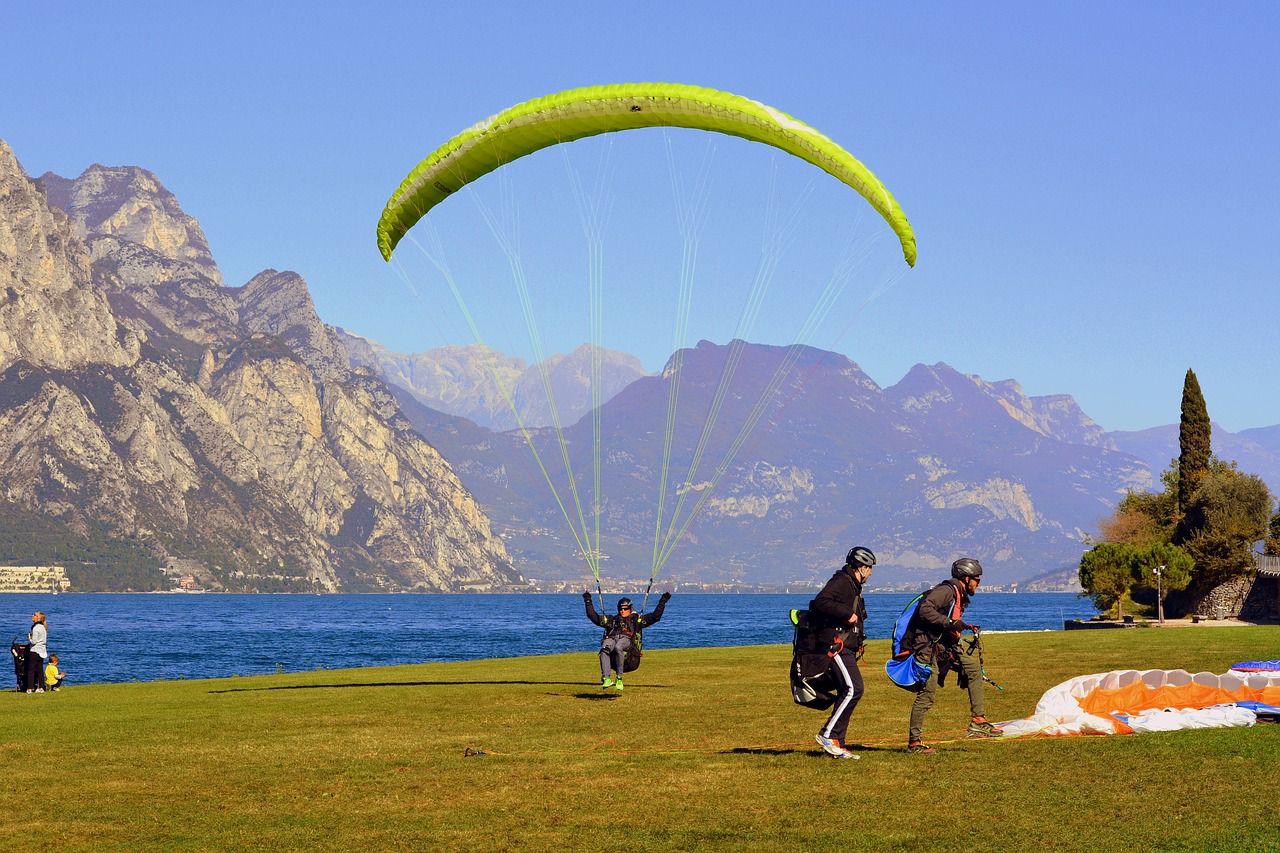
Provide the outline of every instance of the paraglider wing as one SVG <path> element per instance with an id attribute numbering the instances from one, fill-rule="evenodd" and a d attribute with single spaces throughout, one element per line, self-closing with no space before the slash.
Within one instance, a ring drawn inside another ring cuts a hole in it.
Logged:
<path id="1" fill-rule="evenodd" d="M 899 238 L 906 262 L 914 267 L 916 252 L 914 232 L 893 197 L 872 172 L 827 136 L 777 110 L 747 98 L 707 88 L 665 83 L 634 83 L 574 89 L 519 104 L 465 130 L 439 147 L 410 173 L 389 200 L 378 225 L 378 244 L 384 259 L 389 260 L 399 240 L 426 212 L 463 186 L 513 160 L 550 146 L 598 134 L 639 128 L 669 126 L 714 131 L 770 145 L 812 163 L 856 190 L 880 213 Z"/>
<path id="2" fill-rule="evenodd" d="M 1180 670 L 1127 670 L 1074 677 L 1043 694 L 1032 716 L 1000 725 L 1006 737 L 1029 735 L 1109 734 L 1252 725 L 1261 710 L 1280 704 L 1280 673 L 1190 673 Z"/>
<path id="3" fill-rule="evenodd" d="M 1232 665 L 1231 670 L 1239 672 L 1280 672 L 1280 659 L 1272 659 L 1274 660 L 1239 662 Z"/>

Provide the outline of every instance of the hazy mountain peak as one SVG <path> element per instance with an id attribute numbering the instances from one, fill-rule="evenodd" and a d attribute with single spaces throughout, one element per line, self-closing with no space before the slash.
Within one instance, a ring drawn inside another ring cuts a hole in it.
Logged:
<path id="1" fill-rule="evenodd" d="M 369 339 L 339 329 L 345 339 L 352 363 L 375 368 L 385 381 L 408 392 L 416 400 L 431 409 L 462 417 L 494 431 L 550 426 L 558 421 L 561 426 L 571 425 L 590 409 L 593 400 L 592 375 L 599 358 L 601 401 L 607 401 L 645 372 L 639 360 L 628 354 L 584 344 L 565 355 L 557 352 L 539 364 L 527 365 L 523 359 L 507 356 L 481 343 L 445 346 L 418 353 L 396 353 Z M 548 397 L 548 387 L 555 404 L 555 415 Z"/>
<path id="2" fill-rule="evenodd" d="M 1014 424 L 1045 437 L 1070 443 L 1115 449 L 1115 445 L 1107 436 L 1104 430 L 1085 414 L 1070 395 L 1062 394 L 1032 397 L 1026 395 L 1018 381 L 1011 379 L 988 381 L 977 375 L 963 373 L 940 361 L 932 366 L 916 364 L 901 381 L 890 389 L 890 395 L 904 412 L 916 415 L 932 415 L 959 423 L 970 418 L 973 412 L 987 406 L 997 406 L 1009 419 L 1006 429 Z"/>

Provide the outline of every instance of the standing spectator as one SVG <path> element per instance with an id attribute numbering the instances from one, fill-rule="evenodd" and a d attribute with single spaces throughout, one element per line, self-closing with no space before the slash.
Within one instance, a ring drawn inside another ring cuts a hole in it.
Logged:
<path id="1" fill-rule="evenodd" d="M 26 670 L 25 689 L 27 693 L 44 693 L 46 660 L 48 656 L 47 649 L 48 628 L 45 614 L 37 610 L 31 617 L 33 625 L 28 635 L 30 643 L 26 659 Z"/>

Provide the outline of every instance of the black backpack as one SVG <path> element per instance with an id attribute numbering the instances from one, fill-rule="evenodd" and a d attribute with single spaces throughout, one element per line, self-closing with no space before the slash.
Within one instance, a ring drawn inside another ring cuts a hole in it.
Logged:
<path id="1" fill-rule="evenodd" d="M 640 666 L 642 655 L 642 631 L 638 628 L 631 637 L 632 641 L 631 645 L 627 651 L 624 660 L 623 672 L 629 672 L 635 671 Z"/>
<path id="2" fill-rule="evenodd" d="M 790 667 L 790 682 L 793 700 L 798 705 L 824 711 L 835 703 L 837 686 L 834 675 L 830 672 L 828 647 L 820 647 L 817 639 L 818 629 L 809 619 L 809 611 L 792 609 L 789 614 L 794 627 L 793 644 L 793 654 Z"/>

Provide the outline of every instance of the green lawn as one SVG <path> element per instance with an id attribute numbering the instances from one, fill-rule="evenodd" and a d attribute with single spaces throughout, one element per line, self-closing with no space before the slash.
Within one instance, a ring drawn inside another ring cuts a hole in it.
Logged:
<path id="1" fill-rule="evenodd" d="M 1225 850 L 1280 850 L 1280 728 L 1269 726 L 1133 736 L 969 741 L 956 738 L 967 721 L 965 694 L 949 684 L 929 717 L 926 736 L 940 742 L 937 756 L 908 755 L 902 750 L 911 695 L 891 685 L 881 671 L 888 643 L 872 642 L 863 669 L 869 690 L 854 715 L 850 738 L 868 742 L 860 761 L 832 761 L 811 740 L 825 715 L 793 705 L 785 680 L 789 650 L 781 646 L 650 651 L 622 694 L 600 692 L 593 653 L 211 680 L 75 686 L 46 695 L 0 694 L 5 773 L 10 799 L 0 826 L 12 849 L 103 850 L 820 850 Z M 1029 715 L 1043 690 L 1074 675 L 1120 668 L 1177 668 L 1223 672 L 1236 661 L 1280 656 L 1280 627 L 1207 628 L 996 634 L 985 638 L 987 669 L 1006 690 L 987 689 L 989 717 L 1000 720 Z"/>

